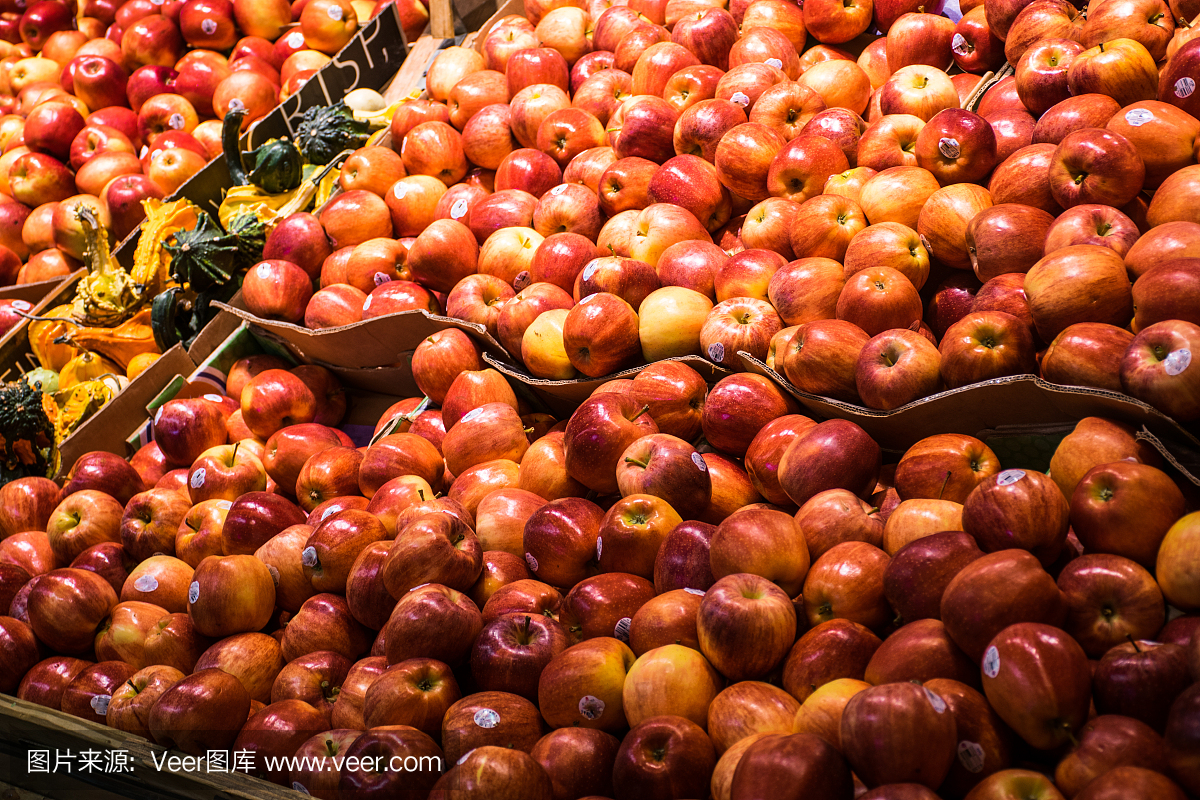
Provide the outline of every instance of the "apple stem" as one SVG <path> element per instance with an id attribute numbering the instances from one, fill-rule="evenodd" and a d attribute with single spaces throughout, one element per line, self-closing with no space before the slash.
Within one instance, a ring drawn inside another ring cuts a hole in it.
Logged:
<path id="1" fill-rule="evenodd" d="M 945 489 L 951 476 L 951 471 L 947 470 L 945 477 L 939 491 L 938 499 L 941 500 Z"/>
<path id="2" fill-rule="evenodd" d="M 132 681 L 132 679 L 128 679 L 126 682 L 135 693 L 140 693 L 136 686 Z"/>
<path id="3" fill-rule="evenodd" d="M 233 450 L 231 456 L 231 462 L 235 462 L 238 449 L 240 446 L 240 440 L 234 443 Z"/>
<path id="4" fill-rule="evenodd" d="M 1063 721 L 1061 724 L 1066 733 L 1069 740 L 1073 746 L 1078 746 L 1079 742 L 1073 731 L 1069 722 Z"/>
<path id="5" fill-rule="evenodd" d="M 1140 653 L 1142 652 L 1136 641 L 1131 633 L 1126 633 L 1126 637 L 1133 646 L 1135 650 L 1135 652 Z"/>
<path id="6" fill-rule="evenodd" d="M 418 494 L 422 502 L 424 502 L 425 498 L 424 493 L 422 489 L 418 489 Z"/>
<path id="7" fill-rule="evenodd" d="M 630 420 L 631 422 L 635 421 L 643 415 L 649 413 L 649 406 L 645 405 L 637 415 Z"/>
<path id="8" fill-rule="evenodd" d="M 643 468 L 647 467 L 647 462 L 642 461 L 631 457 L 626 457 L 623 462 L 630 464 L 634 464 Z"/>
<path id="9" fill-rule="evenodd" d="M 528 639 L 529 632 L 531 621 L 530 616 L 526 615 L 524 618 L 523 635 Z"/>

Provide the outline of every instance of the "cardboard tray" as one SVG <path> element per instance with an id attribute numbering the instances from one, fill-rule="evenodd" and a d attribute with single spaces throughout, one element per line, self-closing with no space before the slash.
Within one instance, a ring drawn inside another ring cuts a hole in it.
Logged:
<path id="1" fill-rule="evenodd" d="M 526 387 L 553 412 L 565 418 L 599 386 L 612 380 L 631 379 L 650 365 L 644 364 L 598 378 L 582 378 L 567 380 L 547 380 L 533 377 L 522 369 L 495 358 L 485 352 L 484 361 L 507 377 L 510 383 Z M 711 385 L 734 373 L 697 355 L 687 355 L 663 360 L 679 361 L 695 369 Z"/>
<path id="2" fill-rule="evenodd" d="M 890 411 L 881 411 L 798 391 L 786 378 L 746 352 L 738 353 L 747 370 L 768 377 L 795 398 L 809 414 L 824 419 L 845 419 L 857 423 L 886 450 L 902 452 L 918 440 L 939 433 L 979 434 L 982 430 L 1033 429 L 1074 424 L 1083 417 L 1098 416 L 1125 421 L 1140 429 L 1139 437 L 1148 441 L 1188 480 L 1200 486 L 1200 441 L 1193 431 L 1145 403 L 1122 394 L 1098 389 L 1053 384 L 1031 374 L 998 378 L 931 395 Z"/>
<path id="3" fill-rule="evenodd" d="M 68 276 L 54 278 L 49 280 L 23 284 L 16 284 L 0 288 L 0 299 L 23 300 L 32 304 L 37 304 L 65 281 L 70 280 L 85 270 L 80 269 Z"/>

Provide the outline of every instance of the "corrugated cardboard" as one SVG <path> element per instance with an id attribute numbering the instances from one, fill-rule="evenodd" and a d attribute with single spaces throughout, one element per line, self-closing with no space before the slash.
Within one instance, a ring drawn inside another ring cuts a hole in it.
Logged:
<path id="1" fill-rule="evenodd" d="M 53 278 L 49 280 L 23 284 L 16 284 L 0 288 L 0 299 L 23 300 L 32 304 L 38 303 L 66 281 L 86 272 L 86 268 L 82 268 L 69 276 Z"/>
<path id="2" fill-rule="evenodd" d="M 222 310 L 247 322 L 258 332 L 284 344 L 298 357 L 306 361 L 330 363 L 353 368 L 391 366 L 401 359 L 403 353 L 413 350 L 424 339 L 436 332 L 451 327 L 461 329 L 477 341 L 484 350 L 503 360 L 508 356 L 498 342 L 489 335 L 483 326 L 418 310 L 396 313 L 334 328 L 313 330 L 294 324 L 260 319 L 249 312 L 231 305 L 217 304 Z"/>
<path id="3" fill-rule="evenodd" d="M 568 380 L 546 380 L 531 376 L 521 368 L 504 362 L 485 354 L 484 360 L 507 377 L 511 383 L 528 387 L 536 397 L 540 398 L 550 410 L 561 418 L 565 418 L 599 386 L 611 380 L 631 379 L 649 365 L 642 365 L 598 378 L 583 378 Z M 668 359 L 686 364 L 696 370 L 711 385 L 733 373 L 699 356 L 692 355 Z"/>
<path id="4" fill-rule="evenodd" d="M 747 353 L 738 352 L 747 370 L 766 376 L 798 400 L 809 414 L 823 419 L 835 418 L 850 420 L 862 427 L 885 449 L 901 453 L 918 440 L 937 433 L 960 433 L 977 436 L 981 431 L 1009 428 L 1043 428 L 1072 423 L 1089 416 L 1112 418 L 1135 425 L 1147 441 L 1161 451 L 1184 476 L 1200 485 L 1200 441 L 1193 431 L 1145 403 L 1122 394 L 1096 389 L 1053 384 L 1029 374 L 989 380 L 923 398 L 891 411 L 879 411 L 798 391 L 787 379 Z"/>

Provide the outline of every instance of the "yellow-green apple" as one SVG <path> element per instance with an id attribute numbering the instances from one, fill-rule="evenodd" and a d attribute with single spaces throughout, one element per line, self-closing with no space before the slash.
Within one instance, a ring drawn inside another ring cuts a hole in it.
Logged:
<path id="1" fill-rule="evenodd" d="M 962 522 L 964 530 L 973 536 L 985 552 L 994 552 L 1014 548 L 1025 550 L 1036 556 L 1047 567 L 1056 560 L 1065 543 L 1069 524 L 1069 503 L 1053 479 L 1040 472 L 1010 469 L 984 479 L 972 491 L 963 505 Z"/>
<path id="2" fill-rule="evenodd" d="M 1015 316 L 1001 311 L 984 311 L 965 315 L 947 329 L 939 347 L 942 356 L 941 374 L 948 388 L 955 388 L 1002 376 L 1033 373 L 1035 369 L 1033 340 L 1028 326 Z"/>
<path id="3" fill-rule="evenodd" d="M 675 644 L 670 644 L 649 651 L 638 658 L 629 668 L 623 687 L 623 711 L 628 722 L 635 726 L 647 719 L 666 714 L 681 716 L 702 727 L 707 726 L 707 711 L 713 699 L 725 687 L 723 678 L 698 650 Z"/>
<path id="4" fill-rule="evenodd" d="M 838 678 L 823 685 L 814 691 L 802 704 L 794 716 L 792 731 L 796 733 L 807 733 L 819 736 L 841 750 L 841 721 L 846 705 L 853 696 L 872 685 L 864 681 L 850 678 Z"/>
<path id="5" fill-rule="evenodd" d="M 941 599 L 941 617 L 951 638 L 973 659 L 982 658 L 990 638 L 1014 623 L 1034 622 L 1054 625 L 1061 624 L 1065 617 L 1065 605 L 1061 592 L 1034 556 L 1018 549 L 987 554 L 963 566 L 947 585 Z"/>
<path id="6" fill-rule="evenodd" d="M 889 410 L 935 393 L 940 385 L 940 354 L 935 346 L 919 333 L 906 329 L 892 329 L 876 335 L 861 350 L 855 368 L 855 380 L 858 394 L 868 407 Z"/>
<path id="7" fill-rule="evenodd" d="M 941 784 L 953 763 L 957 749 L 956 723 L 945 700 L 934 692 L 915 683 L 899 682 L 864 689 L 849 700 L 843 712 L 840 732 L 842 749 L 849 764 L 868 786 L 895 783 L 919 783 L 931 788 Z"/>
<path id="8" fill-rule="evenodd" d="M 677 286 L 666 286 L 649 293 L 642 302 L 639 314 L 639 339 L 643 357 L 647 362 L 654 363 L 670 357 L 699 354 L 701 350 L 700 339 L 702 329 L 713 308 L 713 302 L 705 295 L 691 289 Z"/>
<path id="9" fill-rule="evenodd" d="M 730 681 L 758 680 L 767 675 L 784 660 L 795 639 L 796 614 L 788 595 L 767 578 L 749 573 L 734 573 L 721 578 L 705 593 L 695 621 L 700 651 Z"/>

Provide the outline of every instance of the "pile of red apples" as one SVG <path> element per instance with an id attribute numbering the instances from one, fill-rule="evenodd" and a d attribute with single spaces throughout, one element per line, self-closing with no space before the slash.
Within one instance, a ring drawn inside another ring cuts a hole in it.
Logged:
<path id="1" fill-rule="evenodd" d="M 0 286 L 46 280 L 69 274 L 84 261 L 85 243 L 75 211 L 80 204 L 91 205 L 115 246 L 144 220 L 143 199 L 169 196 L 221 151 L 221 119 L 231 107 L 246 109 L 246 128 L 296 91 L 353 37 L 358 27 L 391 3 L 367 0 L 5 0 L 0 11 Z M 423 29 L 428 16 L 421 0 L 398 0 L 397 5 L 411 42 Z"/>
<path id="2" fill-rule="evenodd" d="M 668 360 L 603 385 L 563 421 L 526 405 L 462 330 L 448 328 L 421 342 L 412 369 L 423 396 L 400 400 L 383 413 L 368 444 L 356 447 L 339 425 L 348 399 L 329 371 L 257 355 L 234 365 L 225 394 L 171 400 L 153 418 L 154 439 L 129 461 L 97 451 L 79 459 L 62 488 L 47 479 L 20 479 L 0 489 L 0 690 L 196 757 L 220 750 L 249 751 L 255 774 L 326 800 L 409 797 L 463 800 L 853 800 L 1183 800 L 1200 792 L 1200 523 L 1195 486 L 1177 483 L 1133 428 L 1111 419 L 1085 418 L 1056 446 L 1048 473 L 1002 462 L 985 442 L 964 434 L 929 435 L 895 458 L 851 421 L 808 419 L 779 387 L 759 374 L 735 373 L 711 387 L 688 365 Z M 268 756 L 315 759 L 269 772 Z M 438 764 L 411 772 L 377 765 Z"/>
<path id="3" fill-rule="evenodd" d="M 985 380 L 1021 374 L 1128 394 L 1185 423 L 1200 417 L 1200 239 L 1198 44 L 1180 19 L 1198 15 L 1200 2 L 1093 1 L 1087 15 L 1064 0 L 1001 0 L 966 4 L 957 23 L 913 2 L 737 0 L 729 7 L 708 0 L 530 1 L 526 15 L 500 18 L 476 45 L 443 50 L 427 73 L 427 99 L 408 101 L 394 114 L 387 143 L 360 150 L 341 183 L 345 192 L 320 212 L 285 223 L 262 271 L 246 280 L 246 305 L 261 316 L 323 328 L 417 307 L 480 323 L 537 379 L 595 378 L 676 355 L 699 354 L 728 369 L 742 369 L 741 351 L 766 362 L 803 392 L 882 410 Z M 970 101 L 983 75 L 1006 62 L 1016 70 Z"/>

